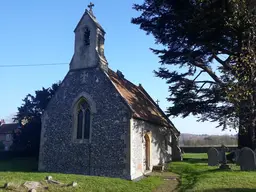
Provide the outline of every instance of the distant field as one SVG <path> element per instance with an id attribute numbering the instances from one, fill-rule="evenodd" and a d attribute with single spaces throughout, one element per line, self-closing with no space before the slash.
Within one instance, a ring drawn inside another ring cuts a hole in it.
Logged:
<path id="1" fill-rule="evenodd" d="M 181 146 L 181 150 L 185 153 L 207 153 L 209 149 L 213 147 L 217 149 L 218 150 L 222 149 L 221 148 L 221 146 L 220 145 L 216 146 L 212 145 L 210 146 L 193 146 L 195 147 L 191 146 Z M 228 145 L 225 147 L 227 147 L 229 151 L 235 150 L 238 147 L 234 145 L 235 146 Z"/>

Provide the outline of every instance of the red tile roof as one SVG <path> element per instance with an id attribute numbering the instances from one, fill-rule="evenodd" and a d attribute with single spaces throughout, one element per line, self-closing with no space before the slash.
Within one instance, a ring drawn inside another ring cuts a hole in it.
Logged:
<path id="1" fill-rule="evenodd" d="M 2 124 L 0 127 L 0 134 L 11 134 L 15 128 L 16 129 L 18 126 L 18 124 L 17 123 L 14 123 L 10 124 Z"/>
<path id="2" fill-rule="evenodd" d="M 118 91 L 133 111 L 133 117 L 157 124 L 160 125 L 173 128 L 177 133 L 178 131 L 172 123 L 160 108 L 149 95 L 144 89 L 141 85 L 137 86 L 132 83 L 126 79 L 122 77 L 119 77 L 115 72 L 110 69 L 109 68 L 108 73 L 110 79 L 115 86 Z"/>

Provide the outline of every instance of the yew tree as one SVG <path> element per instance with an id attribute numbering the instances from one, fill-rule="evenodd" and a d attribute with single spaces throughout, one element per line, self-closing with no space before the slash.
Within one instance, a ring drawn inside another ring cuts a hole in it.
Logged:
<path id="1" fill-rule="evenodd" d="M 13 139 L 12 150 L 26 152 L 30 154 L 38 157 L 40 141 L 41 125 L 41 116 L 47 106 L 49 102 L 56 92 L 60 85 L 60 82 L 52 84 L 50 88 L 44 88 L 44 87 L 40 90 L 35 91 L 35 94 L 28 94 L 23 100 L 22 106 L 18 107 L 18 112 L 14 120 L 20 123 L 20 129 L 15 130 L 13 133 Z"/>
<path id="2" fill-rule="evenodd" d="M 156 43 L 162 45 L 160 49 L 151 48 L 152 51 L 159 56 L 161 65 L 155 73 L 159 78 L 165 79 L 169 87 L 169 95 L 167 99 L 170 103 L 167 112 L 169 116 L 181 116 L 184 118 L 190 115 L 197 116 L 199 121 L 207 121 L 218 122 L 218 126 L 222 126 L 223 129 L 230 128 L 235 128 L 239 129 L 238 142 L 240 148 L 246 146 L 254 149 L 256 146 L 256 107 L 256 99 L 256 0 L 144 0 L 144 3 L 134 5 L 134 9 L 141 14 L 137 17 L 132 19 L 132 23 L 137 25 L 148 34 L 153 35 Z"/>

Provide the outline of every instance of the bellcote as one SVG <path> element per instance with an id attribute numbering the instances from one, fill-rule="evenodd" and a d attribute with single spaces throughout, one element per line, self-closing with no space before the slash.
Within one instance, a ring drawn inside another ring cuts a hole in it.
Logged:
<path id="1" fill-rule="evenodd" d="M 74 31 L 75 35 L 75 48 L 73 57 L 70 66 L 70 70 L 75 69 L 81 69 L 95 67 L 100 67 L 104 70 L 108 70 L 108 64 L 104 54 L 105 31 L 104 30 L 98 22 L 92 11 L 92 9 L 93 3 L 88 6 L 91 10 L 85 10 L 85 12 L 75 29 Z"/>

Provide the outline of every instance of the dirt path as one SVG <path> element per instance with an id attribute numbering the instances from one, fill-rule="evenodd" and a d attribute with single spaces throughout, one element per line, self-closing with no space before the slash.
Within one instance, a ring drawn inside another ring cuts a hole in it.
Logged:
<path id="1" fill-rule="evenodd" d="M 179 175 L 169 172 L 157 173 L 155 172 L 150 175 L 158 176 L 162 177 L 164 181 L 164 184 L 163 184 L 153 191 L 154 192 L 176 192 L 178 191 L 177 187 L 178 189 L 179 181 Z"/>

